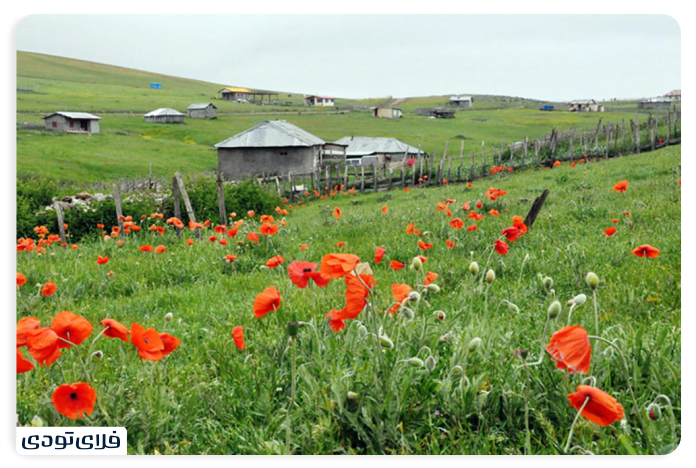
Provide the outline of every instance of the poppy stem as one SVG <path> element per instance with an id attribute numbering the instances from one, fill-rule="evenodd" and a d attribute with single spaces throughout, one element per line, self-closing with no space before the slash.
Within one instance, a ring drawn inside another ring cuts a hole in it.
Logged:
<path id="1" fill-rule="evenodd" d="M 673 444 L 676 444 L 677 441 L 676 436 L 676 421 L 674 416 L 672 404 L 670 399 L 664 394 L 660 394 L 654 399 L 653 403 L 655 403 L 661 399 L 665 401 L 669 411 L 670 416 L 671 436 Z"/>
<path id="2" fill-rule="evenodd" d="M 597 335 L 599 335 L 599 331 L 598 312 L 598 305 L 596 293 L 596 290 L 593 289 L 593 300 L 594 304 L 595 320 L 595 331 Z"/>
<path id="3" fill-rule="evenodd" d="M 577 412 L 570 428 L 570 430 L 568 438 L 566 444 L 564 448 L 564 452 L 567 453 L 569 451 L 574 429 L 574 427 L 579 417 L 587 404 L 590 400 L 590 397 L 588 396 L 581 407 Z"/>
<path id="4" fill-rule="evenodd" d="M 291 398 L 287 413 L 286 426 L 286 445 L 288 454 L 291 454 L 291 438 L 292 428 L 291 413 L 295 403 L 296 393 L 296 361 L 295 342 L 295 338 L 291 336 L 290 340 L 291 362 Z"/>
<path id="5" fill-rule="evenodd" d="M 624 355 L 620 348 L 612 342 L 606 339 L 596 336 L 589 335 L 588 338 L 595 339 L 605 343 L 616 349 L 616 350 L 621 358 L 627 373 L 627 382 L 628 386 L 633 402 L 634 407 L 634 411 L 638 412 L 638 406 L 636 398 L 633 390 L 633 386 L 631 383 L 631 373 Z"/>
<path id="6" fill-rule="evenodd" d="M 525 398 L 525 419 L 526 441 L 526 455 L 532 455 L 531 446 L 531 436 L 529 428 L 529 411 L 530 389 L 530 373 L 529 369 L 526 364 L 526 358 L 523 362 L 523 366 L 525 370 L 526 377 Z"/>
<path id="7" fill-rule="evenodd" d="M 571 323 L 572 313 L 576 305 L 577 304 L 573 303 L 570 308 L 568 316 L 567 326 L 570 326 Z"/>

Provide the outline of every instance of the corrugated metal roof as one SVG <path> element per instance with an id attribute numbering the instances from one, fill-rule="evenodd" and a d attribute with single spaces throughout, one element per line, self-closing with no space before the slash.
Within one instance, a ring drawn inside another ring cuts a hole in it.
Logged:
<path id="1" fill-rule="evenodd" d="M 450 101 L 472 101 L 472 97 L 470 96 L 452 96 L 451 98 L 450 96 Z"/>
<path id="2" fill-rule="evenodd" d="M 310 96 L 306 96 L 305 99 L 315 98 L 326 99 L 330 99 L 335 100 L 335 98 L 330 96 L 312 95 L 308 95 Z"/>
<path id="3" fill-rule="evenodd" d="M 65 117 L 73 119 L 94 120 L 99 120 L 102 118 L 89 113 L 81 112 L 71 112 L 57 111 L 59 112 L 54 112 L 48 115 L 43 117 L 43 119 L 49 118 L 54 115 L 61 115 Z"/>
<path id="4" fill-rule="evenodd" d="M 670 102 L 671 104 L 671 100 L 663 96 L 659 96 L 661 97 L 655 97 L 645 98 L 640 101 L 642 102 Z"/>
<path id="5" fill-rule="evenodd" d="M 577 99 L 579 100 L 574 100 L 569 102 L 568 104 L 597 104 L 595 100 L 593 99 Z"/>
<path id="6" fill-rule="evenodd" d="M 252 93 L 252 91 L 246 88 L 236 87 L 223 87 L 219 92 L 223 92 L 244 93 Z"/>
<path id="7" fill-rule="evenodd" d="M 388 153 L 404 154 L 407 150 L 409 154 L 418 154 L 419 149 L 406 144 L 394 138 L 380 137 L 345 137 L 336 141 L 335 144 L 347 145 L 346 154 L 349 157 L 356 157 L 365 156 L 373 154 Z"/>
<path id="8" fill-rule="evenodd" d="M 215 145 L 216 148 L 269 147 L 310 147 L 325 144 L 325 141 L 294 125 L 284 120 L 275 120 L 273 121 L 265 121 L 251 128 Z"/>
<path id="9" fill-rule="evenodd" d="M 152 111 L 144 115 L 145 117 L 162 116 L 183 116 L 184 114 L 180 112 L 170 108 L 161 108 Z"/>
<path id="10" fill-rule="evenodd" d="M 213 103 L 195 103 L 188 106 L 187 110 L 203 110 L 212 105 L 215 109 L 217 107 L 211 104 Z"/>

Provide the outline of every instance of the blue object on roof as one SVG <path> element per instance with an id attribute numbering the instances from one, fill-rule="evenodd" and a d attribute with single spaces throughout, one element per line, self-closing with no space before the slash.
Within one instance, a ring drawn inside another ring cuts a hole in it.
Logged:
<path id="1" fill-rule="evenodd" d="M 150 82 L 150 88 L 153 89 L 162 89 L 162 87 L 161 83 L 152 82 L 151 84 Z"/>
<path id="2" fill-rule="evenodd" d="M 550 105 L 544 105 L 538 110 L 545 111 L 552 111 L 554 110 L 554 106 Z"/>

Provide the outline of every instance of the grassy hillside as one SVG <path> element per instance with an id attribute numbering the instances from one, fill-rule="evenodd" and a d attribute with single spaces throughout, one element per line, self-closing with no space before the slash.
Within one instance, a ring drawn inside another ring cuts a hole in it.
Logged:
<path id="1" fill-rule="evenodd" d="M 58 312 L 68 310 L 89 320 L 95 330 L 83 344 L 64 351 L 52 367 L 38 367 L 17 377 L 17 420 L 26 425 L 36 414 L 47 426 L 124 426 L 128 431 L 128 453 L 235 454 L 668 454 L 678 444 L 681 434 L 681 194 L 679 184 L 680 147 L 572 167 L 566 164 L 554 169 L 499 174 L 468 187 L 465 184 L 353 196 L 339 194 L 327 200 L 306 199 L 302 208 L 290 209 L 289 217 L 277 213 L 258 213 L 245 221 L 226 246 L 209 241 L 214 223 L 199 241 L 186 229 L 180 239 L 168 225 L 163 236 L 152 233 L 147 226 L 163 221 L 145 219 L 141 232 L 124 238 L 86 241 L 77 250 L 47 247 L 50 255 L 18 252 L 18 271 L 27 276 L 27 284 L 17 290 L 17 318 L 34 315 L 45 327 Z M 286 267 L 295 260 L 320 261 L 329 252 L 353 253 L 368 262 L 377 281 L 368 305 L 342 332 L 331 331 L 324 316 L 344 306 L 344 279 L 333 280 L 326 288 L 299 289 L 289 279 Z M 98 321 L 111 317 L 132 329 L 134 321 L 180 339 L 180 346 L 159 362 L 141 361 L 131 343 L 101 336 L 92 347 L 89 346 L 103 328 Z M 567 373 L 556 368 L 545 349 L 551 335 L 568 324 L 578 325 L 607 342 L 592 337 L 589 374 Z M 578 385 L 593 385 L 615 398 L 624 410 L 604 428 L 579 416 L 567 399 Z M 89 419 L 69 420 L 55 410 L 50 395 L 61 383 L 88 381 L 96 389 L 98 405 Z M 551 193 L 535 224 L 501 256 L 492 247 L 514 214 L 525 216 L 531 200 L 547 187 Z M 473 224 L 462 206 L 465 201 L 484 216 L 476 231 L 454 230 L 436 203 L 452 199 L 452 215 Z M 392 284 L 404 284 L 421 292 L 421 299 L 394 315 L 383 312 L 392 306 Z M 273 285 L 281 292 L 280 308 L 256 319 L 251 308 L 257 294 Z M 271 214 L 288 222 L 272 237 L 249 243 L 246 233 L 259 230 L 258 215 Z M 667 395 L 674 408 L 674 420 L 663 399 L 661 419 L 649 420 L 645 409 L 658 395 Z M 417 254 L 428 258 L 419 274 L 406 267 L 396 272 L 388 266 L 391 259 L 409 264 Z M 639 258 L 629 252 L 643 243 L 660 249 L 659 258 Z M 597 310 L 585 277 L 590 270 L 598 275 Z M 237 349 L 232 341 L 232 327 L 243 326 L 246 350 Z M 57 293 L 42 298 L 36 286 L 51 280 L 57 284 Z M 423 280 L 426 271 L 440 275 L 434 281 L 440 292 L 425 291 Z M 565 302 L 579 294 L 587 295 L 587 303 L 573 309 L 572 316 Z M 559 317 L 547 320 L 547 308 L 557 298 L 563 305 Z M 508 193 L 492 202 L 484 194 L 491 185 Z M 264 262 L 281 254 L 286 262 L 280 268 L 267 269 Z M 165 245 L 164 254 L 140 252 L 139 245 Z M 288 337 L 288 322 L 306 322 L 294 339 Z M 611 188 L 620 180 L 628 180 L 628 191 L 619 194 Z M 375 247 L 387 249 L 381 264 L 373 261 Z M 487 268 L 497 275 L 488 288 L 484 280 Z M 526 370 L 516 350 L 529 350 Z M 404 232 L 410 222 L 422 233 L 422 237 Z M 96 264 L 97 254 L 110 256 L 107 265 Z M 539 275 L 552 278 L 553 286 L 545 288 Z M 425 252 L 418 247 L 418 240 L 434 244 Z M 470 274 L 470 261 L 478 261 L 479 273 Z M 604 228 L 618 228 L 612 237 L 603 237 Z M 238 257 L 232 264 L 223 260 L 228 253 Z M 87 359 L 97 348 L 104 358 Z M 330 214 L 338 206 L 343 215 L 338 219 Z M 428 359 L 429 369 L 411 358 Z M 116 219 L 104 219 L 108 231 Z M 385 333 L 394 345 L 376 337 Z"/>

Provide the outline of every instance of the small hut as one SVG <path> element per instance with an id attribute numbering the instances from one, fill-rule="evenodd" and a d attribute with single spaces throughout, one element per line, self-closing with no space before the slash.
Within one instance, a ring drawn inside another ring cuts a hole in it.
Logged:
<path id="1" fill-rule="evenodd" d="M 210 103 L 198 103 L 192 104 L 187 108 L 188 117 L 192 118 L 201 119 L 212 119 L 216 118 L 217 107 Z"/>
<path id="2" fill-rule="evenodd" d="M 69 133 L 99 133 L 99 123 L 100 117 L 88 113 L 80 112 L 67 112 L 59 111 L 43 117 L 47 130 Z"/>
<path id="3" fill-rule="evenodd" d="M 307 106 L 316 107 L 335 107 L 335 98 L 327 96 L 312 95 L 310 96 L 305 96 L 304 100 Z"/>
<path id="4" fill-rule="evenodd" d="M 183 123 L 185 115 L 180 112 L 170 108 L 161 108 L 150 112 L 144 115 L 145 122 L 160 123 Z"/>
<path id="5" fill-rule="evenodd" d="M 463 107 L 467 108 L 469 107 L 473 107 L 473 103 L 474 101 L 473 97 L 469 96 L 452 96 L 449 100 L 449 105 L 452 107 Z"/>
<path id="6" fill-rule="evenodd" d="M 673 101 L 681 101 L 681 89 L 675 89 L 664 95 L 664 97 L 666 97 Z"/>
<path id="7" fill-rule="evenodd" d="M 220 93 L 223 100 L 234 101 L 247 101 L 251 100 L 252 91 L 246 88 L 236 87 L 225 87 L 217 92 Z"/>
<path id="8" fill-rule="evenodd" d="M 388 118 L 392 119 L 396 118 L 400 118 L 404 115 L 401 109 L 395 108 L 371 107 L 373 117 L 380 118 Z"/>
<path id="9" fill-rule="evenodd" d="M 402 167 L 409 158 L 417 158 L 419 154 L 423 155 L 425 154 L 414 147 L 400 141 L 395 138 L 383 137 L 357 137 L 351 136 L 342 138 L 334 142 L 334 144 L 345 146 L 346 162 L 356 165 L 365 166 L 383 166 L 387 168 L 395 168 Z"/>
<path id="10" fill-rule="evenodd" d="M 653 97 L 651 98 L 646 98 L 642 100 L 638 103 L 638 109 L 649 109 L 670 108 L 673 102 L 669 98 L 665 97 Z"/>
<path id="11" fill-rule="evenodd" d="M 593 99 L 581 99 L 568 102 L 568 111 L 573 112 L 604 112 L 604 106 L 598 103 Z"/>

